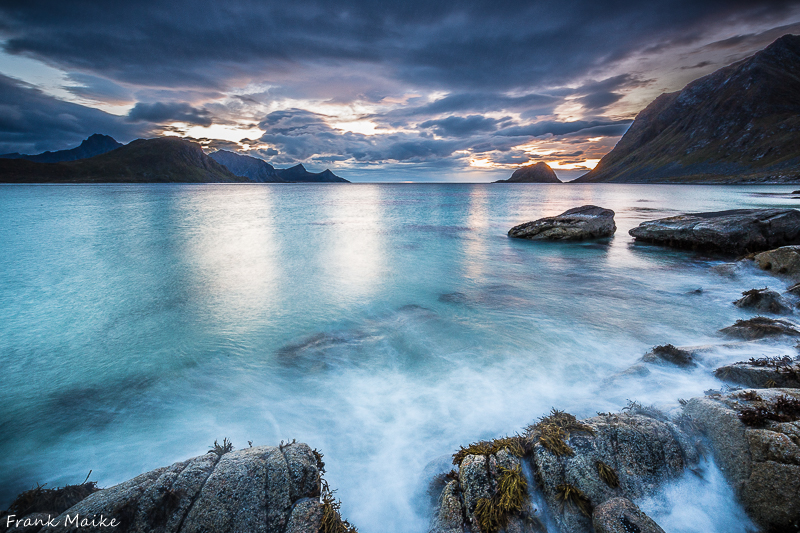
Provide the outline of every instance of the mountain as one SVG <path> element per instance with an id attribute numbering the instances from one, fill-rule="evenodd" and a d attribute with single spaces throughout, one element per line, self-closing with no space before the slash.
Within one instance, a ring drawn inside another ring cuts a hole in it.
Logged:
<path id="1" fill-rule="evenodd" d="M 350 183 L 347 179 L 340 178 L 327 169 L 320 173 L 309 173 L 301 163 L 287 169 L 278 169 L 276 170 L 280 178 L 287 182 L 305 182 L 318 183 L 327 182 Z"/>
<path id="2" fill-rule="evenodd" d="M 224 150 L 219 150 L 208 155 L 236 175 L 244 177 L 253 182 L 272 183 L 285 183 L 273 166 L 261 159 L 239 154 Z"/>
<path id="3" fill-rule="evenodd" d="M 689 84 L 679 92 L 662 94 L 643 110 L 613 150 L 603 157 L 594 170 L 578 178 L 575 182 L 666 183 L 732 183 L 793 182 L 800 181 L 800 35 L 786 35 L 751 57 L 718 70 Z"/>
<path id="4" fill-rule="evenodd" d="M 89 158 L 109 152 L 124 145 L 118 142 L 110 136 L 98 134 L 94 134 L 80 143 L 78 147 L 71 149 L 52 152 L 48 151 L 37 155 L 28 155 L 16 153 L 0 155 L 0 159 L 22 159 L 42 163 L 54 163 L 72 161 Z"/>
<path id="5" fill-rule="evenodd" d="M 21 159 L 0 159 L 0 182 L 38 183 L 55 182 L 193 182 L 197 183 L 214 182 L 243 182 L 247 180 L 232 173 L 222 165 L 205 155 L 198 144 L 175 137 L 163 137 L 152 139 L 140 139 L 106 153 L 87 159 L 56 163 L 39 163 Z"/>
<path id="6" fill-rule="evenodd" d="M 509 179 L 496 181 L 492 183 L 562 183 L 553 170 L 545 162 L 539 162 L 535 164 L 522 167 L 514 171 Z"/>

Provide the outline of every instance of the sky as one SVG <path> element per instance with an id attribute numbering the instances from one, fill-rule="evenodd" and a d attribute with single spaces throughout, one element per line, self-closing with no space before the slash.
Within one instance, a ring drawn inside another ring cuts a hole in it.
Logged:
<path id="1" fill-rule="evenodd" d="M 302 162 L 311 172 L 329 169 L 352 181 L 449 181 L 482 182 L 506 178 L 519 166 L 545 160 L 562 179 L 573 179 L 589 170 L 614 146 L 639 111 L 661 93 L 679 90 L 692 80 L 753 54 L 786 33 L 800 33 L 800 1 L 677 0 L 639 1 L 563 0 L 546 2 L 503 0 L 407 0 L 396 2 L 364 0 L 198 1 L 3 0 L 0 4 L 0 153 L 33 153 L 71 148 L 93 133 L 109 134 L 121 142 L 175 134 L 201 142 L 207 151 L 226 148 L 264 159 L 281 169 Z"/>

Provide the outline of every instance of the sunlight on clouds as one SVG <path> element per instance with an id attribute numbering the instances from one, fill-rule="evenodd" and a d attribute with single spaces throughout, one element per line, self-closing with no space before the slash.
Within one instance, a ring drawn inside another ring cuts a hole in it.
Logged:
<path id="1" fill-rule="evenodd" d="M 223 140 L 237 142 L 244 138 L 259 138 L 265 131 L 258 128 L 232 125 L 213 124 L 209 126 L 188 126 L 179 122 L 172 125 L 178 129 L 187 128 L 183 131 L 183 135 L 196 138 L 206 138 Z M 177 132 L 173 133 L 165 132 L 168 135 L 172 134 L 177 135 L 181 134 Z"/>
<path id="2" fill-rule="evenodd" d="M 334 128 L 348 132 L 358 133 L 365 135 L 375 135 L 379 132 L 376 132 L 377 125 L 371 121 L 361 120 L 345 122 L 336 122 L 329 124 Z"/>
<path id="3" fill-rule="evenodd" d="M 582 162 L 576 163 L 563 164 L 557 161 L 545 161 L 552 169 L 563 170 L 573 170 L 594 169 L 600 160 L 601 159 L 587 159 Z"/>

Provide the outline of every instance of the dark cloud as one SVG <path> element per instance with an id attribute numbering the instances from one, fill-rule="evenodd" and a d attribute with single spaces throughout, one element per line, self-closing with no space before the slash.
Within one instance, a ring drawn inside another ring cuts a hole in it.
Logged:
<path id="1" fill-rule="evenodd" d="M 0 153 L 18 152 L 23 153 L 37 153 L 47 150 L 55 150 L 73 148 L 93 133 L 107 134 L 122 142 L 128 142 L 136 138 L 149 136 L 151 132 L 148 127 L 126 123 L 122 118 L 93 108 L 63 101 L 47 95 L 36 88 L 0 74 Z"/>
<path id="2" fill-rule="evenodd" d="M 471 115 L 466 117 L 451 116 L 446 118 L 426 121 L 419 125 L 423 128 L 432 128 L 434 133 L 443 137 L 462 137 L 484 132 L 490 132 L 496 130 L 499 120 L 478 115 Z"/>
<path id="3" fill-rule="evenodd" d="M 65 89 L 74 94 L 92 100 L 96 100 L 102 102 L 129 103 L 134 101 L 133 93 L 128 89 L 106 79 L 82 73 L 70 73 L 69 80 L 78 84 L 66 86 Z"/>
<path id="4" fill-rule="evenodd" d="M 550 134 L 553 135 L 565 135 L 578 132 L 592 128 L 597 128 L 601 126 L 619 126 L 623 125 L 628 126 L 631 121 L 604 121 L 600 120 L 588 121 L 581 120 L 568 122 L 545 121 L 525 126 L 516 126 L 503 129 L 496 133 L 501 136 L 514 137 L 537 137 Z"/>
<path id="5" fill-rule="evenodd" d="M 576 99 L 583 107 L 589 110 L 597 110 L 608 106 L 620 100 L 623 96 L 622 94 L 611 92 L 599 92 L 597 93 L 593 93 Z"/>
<path id="6" fill-rule="evenodd" d="M 186 103 L 172 103 L 157 102 L 153 103 L 137 103 L 129 113 L 127 119 L 132 122 L 149 122 L 158 124 L 166 122 L 174 121 L 203 126 L 210 126 L 213 122 L 212 118 L 209 112 L 205 110 L 196 108 Z"/>
<path id="7" fill-rule="evenodd" d="M 385 70 L 387 75 L 411 84 L 447 88 L 461 87 L 504 89 L 550 86 L 564 83 L 654 43 L 672 42 L 731 19 L 776 19 L 795 3 L 780 0 L 755 3 L 743 0 L 663 0 L 645 3 L 628 1 L 603 3 L 580 0 L 549 2 L 475 0 L 459 2 L 340 0 L 333 2 L 304 0 L 288 3 L 241 0 L 237 2 L 144 0 L 134 3 L 116 3 L 9 0 L 0 5 L 0 28 L 6 37 L 5 49 L 11 53 L 26 54 L 79 71 L 89 72 L 114 80 L 149 86 L 224 88 L 242 78 L 262 73 L 278 77 L 298 64 L 350 64 L 354 73 L 357 65 Z M 359 91 L 369 95 L 369 87 Z"/>

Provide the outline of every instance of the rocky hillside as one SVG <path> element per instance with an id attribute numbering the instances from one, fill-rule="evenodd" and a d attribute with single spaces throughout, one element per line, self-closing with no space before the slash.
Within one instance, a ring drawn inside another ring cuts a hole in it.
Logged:
<path id="1" fill-rule="evenodd" d="M 791 182 L 800 181 L 800 36 L 787 34 L 750 58 L 728 66 L 691 83 L 679 92 L 662 94 L 638 115 L 630 128 L 612 151 L 602 158 L 596 168 L 574 181 L 583 182 L 655 183 L 684 182 L 725 183 Z"/>
<path id="2" fill-rule="evenodd" d="M 208 155 L 213 159 L 226 167 L 237 176 L 245 177 L 250 181 L 262 183 L 284 183 L 284 180 L 279 177 L 275 168 L 264 160 L 224 150 L 219 150 Z"/>
<path id="3" fill-rule="evenodd" d="M 123 146 L 123 145 L 110 136 L 99 134 L 93 134 L 82 142 L 78 147 L 71 149 L 52 152 L 48 151 L 35 155 L 30 155 L 15 153 L 4 154 L 0 155 L 0 159 L 23 159 L 36 162 L 45 163 L 53 163 L 71 161 L 88 158 L 106 153 Z"/>
<path id="4" fill-rule="evenodd" d="M 509 179 L 496 181 L 493 183 L 562 183 L 553 170 L 545 162 L 539 162 L 535 164 L 522 167 L 514 171 L 512 175 Z"/>
<path id="5" fill-rule="evenodd" d="M 40 163 L 19 159 L 0 159 L 0 182 L 35 183 L 60 182 L 64 183 L 77 182 L 122 182 L 126 183 L 141 182 L 242 182 L 248 180 L 235 175 L 222 165 L 205 155 L 199 144 L 173 137 L 151 139 L 139 139 L 113 151 L 87 159 L 57 163 Z"/>
<path id="6" fill-rule="evenodd" d="M 334 174 L 328 169 L 319 173 L 312 173 L 307 171 L 301 163 L 287 169 L 278 169 L 277 172 L 281 179 L 287 182 L 331 183 L 349 183 L 349 181 L 339 177 Z"/>

